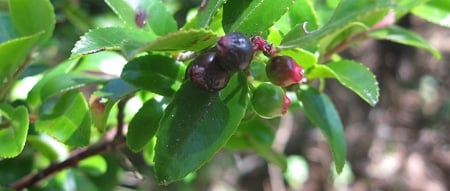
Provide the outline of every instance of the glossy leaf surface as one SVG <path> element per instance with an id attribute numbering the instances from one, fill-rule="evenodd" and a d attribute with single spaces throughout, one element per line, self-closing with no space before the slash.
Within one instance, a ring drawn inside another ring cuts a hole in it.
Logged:
<path id="1" fill-rule="evenodd" d="M 161 95 L 168 96 L 172 95 L 175 91 L 172 87 L 176 84 L 177 80 L 182 80 L 184 75 L 182 72 L 182 65 L 177 63 L 174 59 L 165 56 L 157 55 L 146 55 L 132 60 L 125 66 L 121 75 L 121 78 L 127 82 L 135 86 Z"/>
<path id="2" fill-rule="evenodd" d="M 144 104 L 129 123 L 127 135 L 127 144 L 131 150 L 137 152 L 142 150 L 155 134 L 159 126 L 159 122 L 163 113 L 162 103 L 159 102 L 154 99 L 151 99 L 144 103 Z"/>
<path id="3" fill-rule="evenodd" d="M 241 74 L 234 76 L 226 88 L 219 92 L 211 93 L 205 91 L 197 87 L 189 81 L 186 81 L 175 95 L 172 101 L 167 107 L 160 122 L 160 127 L 157 133 L 157 139 L 155 157 L 155 175 L 160 183 L 165 184 L 181 179 L 189 173 L 199 168 L 215 154 L 228 140 L 235 131 L 243 116 L 248 102 L 246 77 Z"/>

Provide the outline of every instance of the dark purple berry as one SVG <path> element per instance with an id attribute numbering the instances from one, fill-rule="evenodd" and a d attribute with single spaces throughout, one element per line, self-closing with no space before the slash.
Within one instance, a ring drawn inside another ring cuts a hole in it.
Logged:
<path id="1" fill-rule="evenodd" d="M 234 72 L 241 71 L 247 68 L 252 60 L 253 54 L 253 48 L 252 44 L 248 38 L 242 34 L 238 33 L 229 33 L 218 40 L 216 44 L 217 54 L 220 59 L 219 63 L 222 68 L 230 72 Z"/>
<path id="2" fill-rule="evenodd" d="M 217 58 L 215 52 L 207 52 L 200 55 L 193 60 L 186 71 L 186 75 L 194 84 L 203 89 L 210 92 L 216 92 L 224 88 L 227 84 L 231 76 L 231 74 L 221 68 L 217 63 Z"/>
<path id="3" fill-rule="evenodd" d="M 270 81 L 275 84 L 284 87 L 297 83 L 299 83 L 303 80 L 304 76 L 304 72 L 303 68 L 294 61 L 291 57 L 287 56 L 276 56 L 271 58 L 266 66 L 266 73 Z"/>

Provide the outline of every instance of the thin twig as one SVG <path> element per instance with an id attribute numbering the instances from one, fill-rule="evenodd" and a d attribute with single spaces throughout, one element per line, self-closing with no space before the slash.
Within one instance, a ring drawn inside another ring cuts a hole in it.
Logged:
<path id="1" fill-rule="evenodd" d="M 114 150 L 124 145 L 125 141 L 125 138 L 122 134 L 121 138 L 117 138 L 117 136 L 105 136 L 105 139 L 89 147 L 77 149 L 72 152 L 70 157 L 63 161 L 59 163 L 55 163 L 40 171 L 34 174 L 24 177 L 10 185 L 10 188 L 17 190 L 22 190 L 29 187 L 50 176 L 66 168 L 75 166 L 81 161 L 89 157 Z"/>

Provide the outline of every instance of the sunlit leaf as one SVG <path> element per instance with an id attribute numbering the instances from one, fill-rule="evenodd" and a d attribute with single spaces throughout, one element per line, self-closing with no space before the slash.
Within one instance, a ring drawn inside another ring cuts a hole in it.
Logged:
<path id="1" fill-rule="evenodd" d="M 72 50 L 72 57 L 86 54 L 90 54 L 101 51 L 108 50 L 121 50 L 125 52 L 128 57 L 133 57 L 133 55 L 139 52 L 138 50 L 148 43 L 156 38 L 156 36 L 137 29 L 127 28 L 112 27 L 108 28 L 104 28 L 94 29 L 88 32 L 81 37 L 79 41 L 76 42 L 75 46 Z"/>
<path id="2" fill-rule="evenodd" d="M 212 31 L 204 30 L 191 29 L 187 30 L 183 30 L 172 33 L 158 38 L 154 41 L 146 44 L 141 50 L 148 51 L 167 51 L 184 50 L 199 51 L 209 47 L 213 45 L 216 41 L 218 37 L 217 34 Z"/>
<path id="3" fill-rule="evenodd" d="M 43 33 L 39 33 L 32 35 L 13 39 L 9 41 L 4 42 L 0 44 L 0 81 L 3 81 L 7 76 L 11 76 L 21 65 L 23 65 L 33 46 L 36 44 Z"/>
<path id="4" fill-rule="evenodd" d="M 144 28 L 148 33 L 154 33 L 158 35 L 165 35 L 169 33 L 177 30 L 177 24 L 175 20 L 170 13 L 166 8 L 165 4 L 160 0 L 136 0 L 132 1 L 122 0 L 106 0 L 107 3 L 112 9 L 127 25 L 136 29 Z"/>
<path id="5" fill-rule="evenodd" d="M 247 35 L 256 35 L 260 34 L 266 30 L 285 14 L 294 1 L 292 0 L 280 0 L 276 1 L 270 0 L 259 0 L 251 1 L 233 0 L 229 0 L 224 4 L 223 13 L 223 21 L 222 21 L 224 30 L 226 33 L 231 32 L 239 32 L 243 33 Z"/>
<path id="6" fill-rule="evenodd" d="M 25 0 L 9 0 L 9 10 L 17 30 L 24 36 L 33 35 L 43 32 L 42 36 L 39 40 L 40 44 L 46 41 L 52 36 L 55 25 L 55 15 L 53 7 L 50 0 L 31 0 L 33 1 Z"/>
<path id="7" fill-rule="evenodd" d="M 0 104 L 0 118 L 4 118 L 7 120 L 1 120 L 3 126 L 0 130 L 0 157 L 5 158 L 9 158 L 14 157 L 20 154 L 24 147 L 28 131 L 29 121 L 29 117 L 28 112 L 26 107 L 22 106 L 15 108 L 9 105 Z"/>
<path id="8" fill-rule="evenodd" d="M 54 107 L 42 112 L 35 124 L 36 130 L 46 133 L 60 141 L 68 145 L 76 147 L 82 146 L 86 146 L 89 142 L 90 137 L 91 117 L 87 103 L 82 93 L 76 90 L 72 90 L 62 95 L 54 106 Z"/>

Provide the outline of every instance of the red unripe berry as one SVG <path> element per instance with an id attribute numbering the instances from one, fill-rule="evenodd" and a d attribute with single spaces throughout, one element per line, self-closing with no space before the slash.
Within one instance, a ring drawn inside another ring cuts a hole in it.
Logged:
<path id="1" fill-rule="evenodd" d="M 266 66 L 266 73 L 270 81 L 275 84 L 284 87 L 286 87 L 293 84 L 299 83 L 303 80 L 304 76 L 304 69 L 299 65 L 289 56 L 275 56 L 270 59 Z"/>

